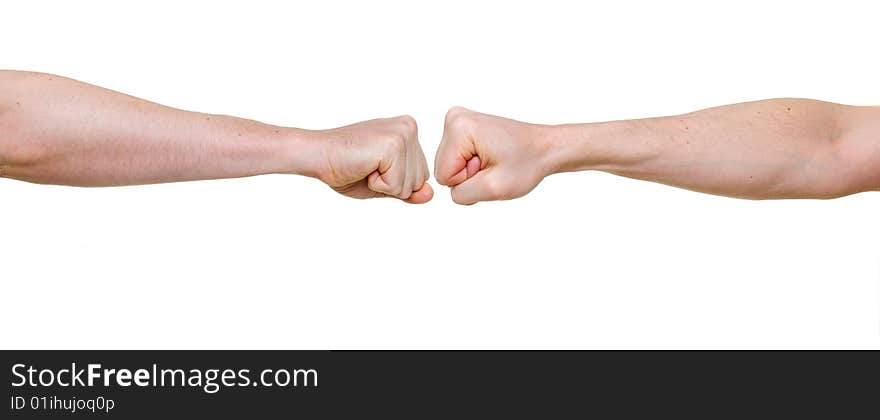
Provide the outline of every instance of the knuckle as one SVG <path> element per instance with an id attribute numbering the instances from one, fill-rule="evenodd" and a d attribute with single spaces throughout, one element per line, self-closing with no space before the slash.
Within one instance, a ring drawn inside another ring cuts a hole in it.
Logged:
<path id="1" fill-rule="evenodd" d="M 447 111 L 446 116 L 447 120 L 453 118 L 454 118 L 459 115 L 467 112 L 468 111 L 464 108 L 459 106 L 453 106 Z"/>
<path id="2" fill-rule="evenodd" d="M 406 144 L 406 142 L 412 138 L 412 133 L 406 130 L 400 130 L 393 135 L 393 138 L 397 141 L 402 144 Z"/>
<path id="3" fill-rule="evenodd" d="M 417 130 L 417 123 L 414 117 L 410 115 L 403 115 L 398 118 L 403 128 L 409 132 L 413 132 Z"/>
<path id="4" fill-rule="evenodd" d="M 465 130 L 473 124 L 473 119 L 471 114 L 463 108 L 457 107 L 453 107 L 447 112 L 445 120 L 445 129 L 455 132 L 460 132 Z"/>

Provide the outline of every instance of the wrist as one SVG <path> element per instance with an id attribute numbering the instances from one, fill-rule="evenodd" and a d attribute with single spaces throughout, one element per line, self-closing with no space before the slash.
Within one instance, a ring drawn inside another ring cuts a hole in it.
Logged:
<path id="1" fill-rule="evenodd" d="M 320 131 L 291 128 L 276 128 L 275 132 L 282 138 L 277 155 L 283 158 L 282 168 L 277 173 L 295 174 L 321 179 L 324 163 L 326 159 L 326 146 L 325 135 Z"/>
<path id="2" fill-rule="evenodd" d="M 585 169 L 580 157 L 583 153 L 583 143 L 586 143 L 585 137 L 587 133 L 584 128 L 578 125 L 551 125 L 547 126 L 541 126 L 539 137 L 545 151 L 544 165 L 547 169 L 548 175 L 556 173 L 577 171 Z"/>
<path id="3" fill-rule="evenodd" d="M 567 124 L 544 127 L 543 141 L 547 144 L 548 164 L 553 173 L 607 169 L 613 162 L 615 158 L 614 146 L 607 140 L 618 136 L 613 132 L 618 128 L 612 127 L 613 123 L 591 123 L 587 124 Z"/>

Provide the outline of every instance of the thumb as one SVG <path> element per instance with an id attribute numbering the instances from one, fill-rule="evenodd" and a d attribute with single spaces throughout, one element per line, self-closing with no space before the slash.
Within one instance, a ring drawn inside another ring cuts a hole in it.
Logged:
<path id="1" fill-rule="evenodd" d="M 502 190 L 500 184 L 492 171 L 483 170 L 478 172 L 472 177 L 465 181 L 451 188 L 451 193 L 453 201 L 458 204 L 467 205 L 482 201 L 486 201 L 497 200 L 503 197 Z"/>
<path id="2" fill-rule="evenodd" d="M 404 200 L 408 203 L 415 204 L 423 204 L 431 200 L 433 196 L 433 190 L 430 184 L 426 183 L 418 190 L 414 191 L 408 199 Z"/>

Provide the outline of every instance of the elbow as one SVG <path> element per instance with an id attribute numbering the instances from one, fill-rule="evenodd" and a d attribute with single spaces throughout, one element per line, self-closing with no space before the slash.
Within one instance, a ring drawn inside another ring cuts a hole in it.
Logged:
<path id="1" fill-rule="evenodd" d="M 15 136 L 14 131 L 17 131 L 15 121 L 18 117 L 15 114 L 16 108 L 14 99 L 9 99 L 12 97 L 9 92 L 12 82 L 9 76 L 9 72 L 3 70 L 0 74 L 0 178 L 4 175 L 6 167 L 12 159 L 13 139 Z"/>
<path id="2" fill-rule="evenodd" d="M 17 107 L 13 101 L 12 107 L 7 104 L 0 102 L 0 177 L 8 177 L 11 171 L 16 168 L 30 166 L 40 163 L 46 159 L 45 149 L 32 140 L 34 135 L 27 128 L 27 114 Z"/>
<path id="3" fill-rule="evenodd" d="M 880 190 L 880 154 L 871 152 L 861 147 L 854 147 L 853 141 L 842 138 L 833 142 L 830 161 L 825 172 L 821 185 L 819 198 L 838 198 L 863 192 Z"/>
<path id="4" fill-rule="evenodd" d="M 10 163 L 14 157 L 15 139 L 19 130 L 17 120 L 20 118 L 12 107 L 4 101 L 0 101 L 0 166 L 4 166 Z"/>
<path id="5" fill-rule="evenodd" d="M 827 196 L 822 198 L 837 198 L 859 193 L 871 191 L 880 191 L 880 169 L 863 167 L 861 168 L 848 168 L 843 170 L 844 172 L 833 184 L 827 191 Z"/>
<path id="6" fill-rule="evenodd" d="M 12 145 L 11 136 L 12 138 L 12 125 L 10 121 L 11 117 L 8 108 L 4 103 L 0 102 L 0 177 L 4 176 L 6 168 L 10 160 L 10 157 Z"/>
<path id="7" fill-rule="evenodd" d="M 835 145 L 836 152 L 834 168 L 835 175 L 830 190 L 836 195 L 840 197 L 868 191 L 880 191 L 880 148 L 875 147 L 868 147 L 861 141 L 848 140 L 850 141 L 842 141 Z"/>
<path id="8" fill-rule="evenodd" d="M 868 191 L 880 190 L 880 166 L 854 154 L 845 146 L 845 142 L 831 142 L 826 145 L 814 148 L 810 157 L 806 157 L 793 166 L 781 168 L 762 183 L 760 187 L 751 189 L 745 198 L 758 200 L 773 199 L 809 199 L 830 200 Z"/>
<path id="9" fill-rule="evenodd" d="M 830 140 L 832 161 L 831 165 L 835 175 L 832 187 L 833 191 L 836 195 L 841 196 L 870 191 L 880 191 L 880 107 L 846 107 L 836 114 L 836 125 Z"/>
<path id="10" fill-rule="evenodd" d="M 44 75 L 38 73 L 1 70 L 0 75 L 0 165 L 4 170 L 0 176 L 7 175 L 10 168 L 31 165 L 42 161 L 46 157 L 45 148 L 41 147 L 34 141 L 36 133 L 34 128 L 38 125 L 34 123 L 39 120 L 33 113 L 33 106 L 26 98 L 27 92 L 33 88 L 32 83 Z"/>

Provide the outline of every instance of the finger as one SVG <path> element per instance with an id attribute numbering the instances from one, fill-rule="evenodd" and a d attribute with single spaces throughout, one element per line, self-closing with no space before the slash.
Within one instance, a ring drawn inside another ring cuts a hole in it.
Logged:
<path id="1" fill-rule="evenodd" d="M 385 178 L 390 178 L 388 171 L 385 174 L 381 173 L 377 170 L 370 174 L 367 179 L 367 184 L 370 190 L 383 194 L 396 197 L 403 190 L 397 185 L 397 183 Z"/>
<path id="2" fill-rule="evenodd" d="M 435 177 L 440 184 L 453 186 L 465 181 L 467 177 L 467 162 L 476 154 L 475 147 L 468 133 L 470 121 L 466 115 L 471 112 L 458 107 L 450 109 L 447 114 L 444 126 L 443 137 L 435 158 Z"/>
<path id="3" fill-rule="evenodd" d="M 406 147 L 403 150 L 404 155 L 401 161 L 405 163 L 403 170 L 402 190 L 398 197 L 404 200 L 408 199 L 415 190 L 423 184 L 418 182 L 420 155 L 421 151 L 419 150 L 417 133 L 412 134 L 415 141 L 408 142 Z"/>
<path id="4" fill-rule="evenodd" d="M 431 200 L 433 196 L 433 190 L 430 184 L 426 183 L 418 190 L 413 192 L 408 199 L 404 200 L 408 203 L 415 204 L 422 204 L 427 202 Z"/>
<path id="5" fill-rule="evenodd" d="M 466 179 L 472 178 L 476 173 L 480 171 L 481 167 L 481 161 L 478 156 L 474 156 L 474 157 L 467 161 L 466 168 Z"/>
<path id="6" fill-rule="evenodd" d="M 404 175 L 403 180 L 401 184 L 402 186 L 399 194 L 395 195 L 401 199 L 408 199 L 412 193 L 414 189 L 414 182 L 413 169 L 411 164 L 408 164 L 406 169 L 404 171 Z"/>
<path id="7" fill-rule="evenodd" d="M 420 144 L 417 145 L 418 153 L 418 158 L 417 179 L 416 186 L 423 185 L 430 177 L 430 172 L 426 157 L 424 152 Z"/>
<path id="8" fill-rule="evenodd" d="M 336 191 L 347 196 L 358 199 L 366 199 L 380 197 L 387 197 L 389 196 L 374 191 L 369 188 L 366 180 L 363 179 L 354 183 L 338 187 L 331 187 Z"/>
<path id="9" fill-rule="evenodd" d="M 446 185 L 455 186 L 473 177 L 476 173 L 480 171 L 481 161 L 478 156 L 474 156 L 467 160 L 464 166 L 461 170 L 451 177 Z"/>
<path id="10" fill-rule="evenodd" d="M 485 171 L 480 171 L 471 178 L 462 183 L 452 187 L 451 192 L 452 198 L 455 203 L 465 205 L 470 205 L 482 201 L 486 201 L 498 199 L 496 192 L 497 188 L 492 187 L 494 184 L 489 172 Z"/>
<path id="11" fill-rule="evenodd" d="M 438 181 L 440 183 L 449 186 L 454 186 L 459 184 L 467 180 L 468 176 L 467 175 L 467 171 L 466 167 L 464 167 L 453 175 L 447 178 L 445 182 Z M 456 164 L 456 168 L 460 165 Z"/>
<path id="12" fill-rule="evenodd" d="M 444 137 L 438 150 L 435 159 L 435 178 L 437 182 L 443 185 L 452 186 L 459 184 L 467 179 L 467 160 L 458 151 L 458 146 L 451 144 L 456 140 L 449 140 L 449 134 L 444 134 Z"/>

